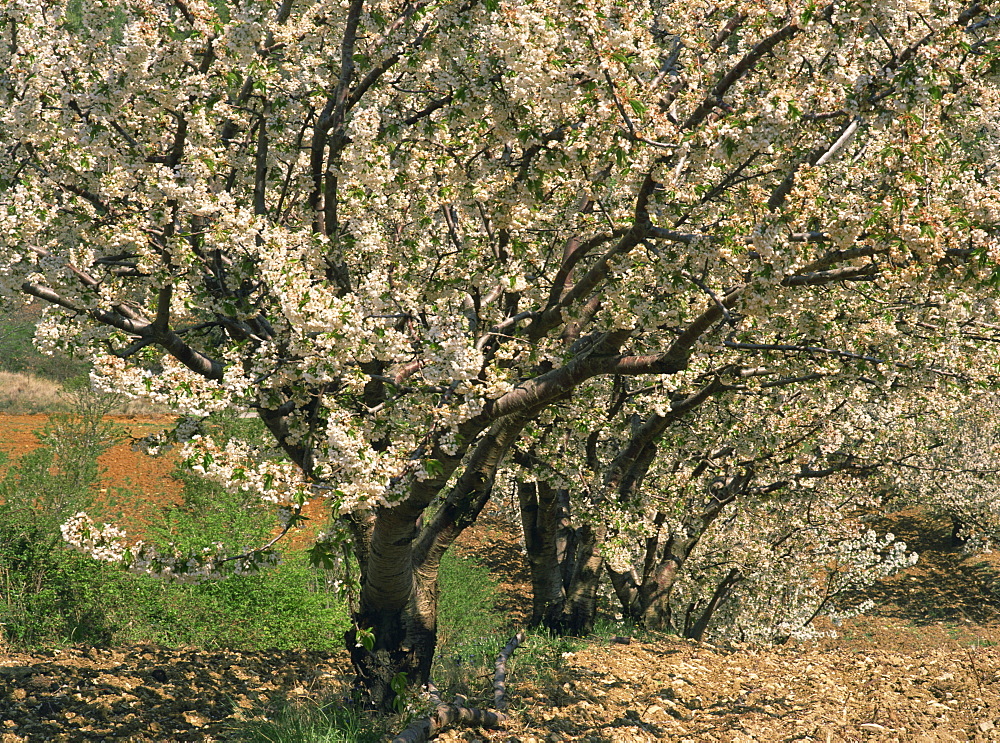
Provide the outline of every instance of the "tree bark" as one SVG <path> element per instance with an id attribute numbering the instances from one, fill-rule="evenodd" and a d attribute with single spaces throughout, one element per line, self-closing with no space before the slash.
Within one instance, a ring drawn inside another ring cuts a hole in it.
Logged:
<path id="1" fill-rule="evenodd" d="M 355 685 L 367 705 L 383 711 L 391 711 L 401 682 L 406 686 L 427 684 L 436 641 L 436 573 L 419 575 L 411 559 L 412 541 L 416 531 L 417 518 L 397 507 L 381 509 L 375 519 L 367 559 L 361 562 L 362 586 L 360 605 L 353 618 L 355 626 L 347 633 L 346 640 L 356 674 Z"/>
<path id="2" fill-rule="evenodd" d="M 534 627 L 542 625 L 551 628 L 564 607 L 566 595 L 566 563 L 571 559 L 566 548 L 572 540 L 572 532 L 568 524 L 568 516 L 560 506 L 557 490 L 543 481 L 521 482 L 517 484 L 521 518 L 532 585 L 532 611 L 530 625 Z"/>
<path id="3" fill-rule="evenodd" d="M 433 517 L 425 522 L 422 511 L 430 504 L 430 499 L 408 498 L 396 506 L 380 508 L 372 522 L 371 539 L 361 541 L 367 548 L 362 564 L 362 588 L 359 610 L 354 614 L 355 626 L 346 637 L 356 675 L 356 687 L 369 706 L 391 712 L 399 687 L 422 687 L 429 682 L 437 635 L 438 572 L 442 556 L 464 529 L 474 522 L 491 496 L 495 474 L 512 442 L 520 432 L 533 410 L 522 416 L 512 417 L 496 423 L 475 443 L 460 475 L 442 500 Z"/>
<path id="4" fill-rule="evenodd" d="M 706 531 L 724 509 L 749 489 L 754 477 L 754 469 L 748 467 L 711 488 L 705 505 L 698 512 L 686 514 L 681 533 L 656 534 L 647 538 L 641 574 L 634 570 L 619 572 L 608 567 L 609 575 L 624 616 L 649 629 L 673 632 L 698 639 L 703 637 L 717 608 L 729 597 L 733 588 L 743 577 L 739 571 L 732 572 L 721 581 L 699 618 L 693 621 L 687 615 L 680 627 L 674 620 L 670 603 L 671 591 L 687 561 Z M 658 513 L 653 522 L 659 528 L 666 522 L 665 514 Z"/>
<path id="5" fill-rule="evenodd" d="M 642 572 L 631 571 L 616 571 L 609 565 L 607 571 L 622 610 L 623 617 L 649 629 L 664 631 L 679 631 L 674 625 L 670 603 L 671 591 L 690 553 L 700 538 L 700 534 L 694 537 L 680 538 L 672 534 L 663 541 L 660 536 L 649 537 L 646 541 L 645 557 Z M 656 521 L 662 524 L 664 514 L 657 514 Z"/>
<path id="6" fill-rule="evenodd" d="M 589 526 L 571 527 L 569 496 L 567 491 L 555 488 L 543 481 L 523 481 L 518 483 L 518 495 L 532 585 L 532 605 L 531 627 L 542 626 L 559 635 L 585 635 L 592 631 L 596 615 L 597 594 L 603 561 L 598 549 L 600 536 Z"/>

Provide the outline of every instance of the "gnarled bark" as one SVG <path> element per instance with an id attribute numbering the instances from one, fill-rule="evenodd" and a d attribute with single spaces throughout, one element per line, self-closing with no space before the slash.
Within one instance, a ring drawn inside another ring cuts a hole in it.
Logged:
<path id="1" fill-rule="evenodd" d="M 542 626 L 560 635 L 586 635 L 592 630 L 596 611 L 597 594 L 603 561 L 598 549 L 599 541 L 598 533 L 589 525 L 573 527 L 570 520 L 570 502 L 568 490 L 555 488 L 543 481 L 520 481 L 517 488 L 526 549 L 531 577 L 533 602 L 531 626 Z"/>
<path id="2" fill-rule="evenodd" d="M 348 634 L 347 640 L 356 674 L 356 685 L 370 707 L 391 711 L 398 686 L 419 687 L 428 684 L 436 645 L 437 625 L 438 573 L 442 556 L 464 529 L 474 522 L 490 497 L 496 472 L 507 450 L 534 410 L 524 415 L 508 418 L 495 424 L 479 438 L 464 463 L 464 469 L 441 502 L 432 518 L 425 520 L 422 514 L 432 501 L 413 497 L 396 506 L 380 509 L 369 523 L 371 538 L 359 540 L 367 549 L 361 557 L 362 587 L 359 608 L 354 617 L 356 626 Z M 448 473 L 439 475 L 443 479 L 458 466 L 454 456 Z"/>

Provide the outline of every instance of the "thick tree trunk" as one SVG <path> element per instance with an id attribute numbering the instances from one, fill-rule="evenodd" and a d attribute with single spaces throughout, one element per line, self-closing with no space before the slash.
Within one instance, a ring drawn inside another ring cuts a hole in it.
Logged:
<path id="1" fill-rule="evenodd" d="M 582 636 L 592 633 L 596 616 L 597 598 L 604 561 L 599 548 L 604 535 L 604 528 L 586 525 L 577 530 L 578 544 L 574 569 L 570 577 L 567 591 L 566 604 L 560 617 L 558 626 L 550 628 L 561 635 Z"/>
<path id="2" fill-rule="evenodd" d="M 568 560 L 567 548 L 572 532 L 568 525 L 568 518 L 559 504 L 558 491 L 545 482 L 519 482 L 517 487 L 524 538 L 532 585 L 532 611 L 530 626 L 550 626 L 563 609 L 566 595 L 565 564 Z"/>
<path id="3" fill-rule="evenodd" d="M 599 552 L 599 535 L 589 526 L 573 528 L 570 523 L 569 495 L 567 491 L 554 488 L 544 481 L 518 482 L 518 495 L 532 585 L 532 609 L 531 626 L 542 626 L 559 635 L 585 635 L 592 631 L 596 615 L 597 593 L 603 560 Z"/>
<path id="4" fill-rule="evenodd" d="M 433 517 L 425 522 L 421 516 L 431 499 L 424 497 L 412 498 L 394 506 L 380 509 L 364 524 L 370 531 L 370 539 L 354 537 L 366 550 L 361 554 L 362 586 L 359 609 L 354 616 L 356 627 L 349 632 L 346 639 L 356 673 L 356 686 L 367 704 L 382 711 L 391 711 L 398 691 L 404 687 L 418 687 L 428 684 L 436 645 L 437 626 L 438 574 L 441 557 L 464 529 L 475 521 L 490 497 L 496 472 L 508 448 L 525 423 L 527 415 L 498 422 L 478 440 L 464 464 L 463 470 L 439 505 Z"/>
<path id="5" fill-rule="evenodd" d="M 367 553 L 361 563 L 362 587 L 359 607 L 354 616 L 355 627 L 346 635 L 347 644 L 356 673 L 356 685 L 366 704 L 384 711 L 391 711 L 397 687 L 427 684 L 436 641 L 436 570 L 424 575 L 413 567 L 412 546 L 420 513 L 399 506 L 391 509 L 381 509 L 374 520 Z"/>
<path id="6" fill-rule="evenodd" d="M 634 570 L 619 572 L 608 566 L 608 573 L 622 610 L 623 617 L 649 629 L 661 631 L 675 631 L 670 603 L 671 591 L 691 551 L 698 540 L 694 538 L 680 539 L 670 535 L 661 545 L 660 537 L 651 537 L 646 540 L 644 562 L 642 572 L 638 573 Z M 658 514 L 657 521 L 662 522 L 662 514 Z"/>

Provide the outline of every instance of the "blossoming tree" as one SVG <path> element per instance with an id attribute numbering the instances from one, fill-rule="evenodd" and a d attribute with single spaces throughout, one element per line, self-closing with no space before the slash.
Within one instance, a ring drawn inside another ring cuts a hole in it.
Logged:
<path id="1" fill-rule="evenodd" d="M 909 564 L 904 544 L 888 536 L 883 545 L 865 522 L 883 509 L 897 479 L 926 457 L 927 443 L 916 433 L 915 415 L 923 413 L 927 389 L 887 392 L 871 380 L 856 379 L 849 373 L 809 380 L 781 378 L 761 384 L 716 385 L 714 398 L 677 400 L 667 415 L 630 413 L 624 421 L 596 421 L 575 439 L 547 431 L 517 446 L 514 458 L 532 475 L 516 483 L 535 598 L 532 620 L 558 632 L 587 632 L 594 621 L 599 580 L 605 568 L 624 616 L 653 629 L 668 629 L 700 639 L 711 626 L 714 635 L 778 639 L 813 631 L 807 626 L 820 613 L 842 613 L 837 596 Z M 935 404 L 962 393 L 962 387 L 935 385 Z"/>
<path id="2" fill-rule="evenodd" d="M 886 388 L 947 374 L 976 382 L 989 374 L 995 295 L 988 282 L 997 263 L 997 24 L 988 4 L 951 2 L 636 2 L 632 0 L 294 0 L 269 1 L 139 0 L 129 3 L 4 0 L 0 5 L 0 288 L 50 303 L 38 342 L 88 355 L 102 384 L 159 397 L 193 419 L 223 408 L 256 413 L 273 436 L 274 452 L 181 430 L 193 466 L 235 488 L 255 488 L 293 516 L 306 498 L 322 497 L 348 534 L 362 571 L 356 633 L 348 641 L 360 681 L 376 706 L 389 707 L 402 673 L 411 684 L 427 681 L 435 642 L 436 573 L 441 555 L 483 509 L 505 455 L 543 419 L 586 430 L 604 414 L 587 399 L 600 384 L 617 384 L 631 405 L 667 418 L 676 405 L 745 381 L 761 385 L 849 370 Z M 91 539 L 82 518 L 70 539 Z"/>

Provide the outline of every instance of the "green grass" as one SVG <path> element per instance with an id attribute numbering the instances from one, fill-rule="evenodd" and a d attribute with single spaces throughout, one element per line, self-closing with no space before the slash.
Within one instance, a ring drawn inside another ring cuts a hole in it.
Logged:
<path id="1" fill-rule="evenodd" d="M 382 743 L 391 731 L 389 720 L 375 718 L 356 708 L 337 701 L 285 703 L 267 721 L 257 721 L 236 729 L 240 740 L 253 743 Z"/>
<path id="2" fill-rule="evenodd" d="M 84 362 L 61 354 L 47 355 L 40 352 L 35 348 L 33 341 L 36 323 L 41 319 L 41 308 L 39 304 L 24 305 L 8 300 L 0 303 L 0 310 L 3 314 L 3 318 L 0 322 L 0 372 L 22 374 L 56 383 L 63 383 L 76 379 L 86 379 L 89 366 Z"/>
<path id="3" fill-rule="evenodd" d="M 498 650 L 507 640 L 502 638 L 505 618 L 494 609 L 498 584 L 486 568 L 473 559 L 450 551 L 443 556 L 439 577 L 438 644 L 432 676 L 441 693 L 447 697 L 459 693 L 472 697 L 485 693 L 488 688 L 487 678 Z"/>
<path id="4" fill-rule="evenodd" d="M 120 504 L 109 503 L 102 512 L 92 497 L 101 477 L 96 458 L 119 438 L 118 430 L 104 418 L 106 399 L 82 394 L 76 400 L 77 415 L 51 416 L 40 447 L 10 463 L 0 481 L 0 644 L 27 649 L 83 642 L 93 645 L 148 643 L 251 650 L 264 648 L 330 650 L 341 648 L 348 623 L 347 607 L 325 589 L 325 576 L 310 566 L 303 552 L 287 554 L 279 567 L 256 574 L 194 584 L 169 583 L 157 577 L 131 574 L 119 566 L 99 563 L 70 549 L 62 540 L 59 527 L 70 516 L 83 509 L 98 521 L 114 519 L 113 514 L 141 495 L 119 491 Z M 257 500 L 231 493 L 198 478 L 183 476 L 183 504 L 159 513 L 146 538 L 162 546 L 171 542 L 186 550 L 221 541 L 233 552 L 265 542 L 275 528 L 274 514 Z"/>

